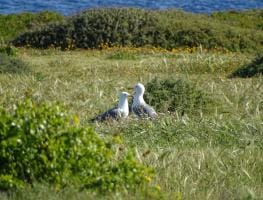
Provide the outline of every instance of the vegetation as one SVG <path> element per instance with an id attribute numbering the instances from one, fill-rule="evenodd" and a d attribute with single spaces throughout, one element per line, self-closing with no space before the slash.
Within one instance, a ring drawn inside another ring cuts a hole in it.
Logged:
<path id="1" fill-rule="evenodd" d="M 263 80 L 261 75 L 245 78 L 228 78 L 242 66 L 255 66 L 248 70 L 242 70 L 243 75 L 262 68 L 261 56 L 248 64 L 255 56 L 255 52 L 262 51 L 261 11 L 227 12 L 215 13 L 210 16 L 186 13 L 179 11 L 149 11 L 134 9 L 117 9 L 115 14 L 105 10 L 90 10 L 68 18 L 64 21 L 32 30 L 19 37 L 20 42 L 25 35 L 34 46 L 45 48 L 54 40 L 58 41 L 52 46 L 76 51 L 61 51 L 52 47 L 47 49 L 15 48 L 4 41 L 0 49 L 1 53 L 0 65 L 4 72 L 0 73 L 0 162 L 0 199 L 6 200 L 21 199 L 187 199 L 263 199 L 263 193 L 263 142 Z M 124 91 L 131 93 L 134 86 L 139 81 L 146 86 L 146 99 L 158 112 L 158 120 L 139 120 L 131 113 L 127 119 L 118 122 L 89 124 L 91 118 L 117 103 L 119 92 Z M 27 68 L 18 73 L 19 69 L 8 71 L 14 66 L 13 62 L 20 62 Z M 77 49 L 77 44 L 82 48 L 99 47 L 87 50 Z M 92 44 L 83 34 L 95 39 Z M 151 24 L 143 20 L 144 16 L 153 22 Z M 135 27 L 132 28 L 125 24 L 126 20 Z M 120 18 L 116 21 L 112 20 L 116 16 Z M 150 168 L 156 172 L 154 177 Z M 30 68 L 30 73 L 23 72 Z M 167 98 L 169 93 L 173 100 Z M 227 50 L 247 52 L 231 52 Z M 55 103 L 60 101 L 63 105 Z"/>
<path id="2" fill-rule="evenodd" d="M 262 9 L 260 10 L 256 10 L 236 11 L 233 10 L 231 11 L 218 12 L 212 13 L 212 18 L 215 19 L 219 20 L 221 22 L 229 24 L 229 25 L 244 28 L 260 30 L 262 31 L 263 30 L 263 26 L 262 22 L 263 18 L 263 11 Z"/>
<path id="3" fill-rule="evenodd" d="M 1 54 L 5 54 L 9 56 L 15 56 L 17 51 L 15 47 L 9 45 L 3 44 L 1 44 L 0 47 L 0 52 Z"/>
<path id="4" fill-rule="evenodd" d="M 171 79 L 159 80 L 156 78 L 146 84 L 146 94 L 145 98 L 149 104 L 155 107 L 157 111 L 166 112 L 168 111 L 173 112 L 177 111 L 177 112 L 182 114 L 186 112 L 187 113 L 198 113 L 206 110 L 209 105 L 209 101 L 207 95 L 202 91 L 196 88 L 193 83 L 190 83 L 186 81 L 181 79 L 175 80 Z"/>
<path id="5" fill-rule="evenodd" d="M 209 112 L 203 112 L 195 113 L 187 112 L 183 115 L 163 110 L 158 112 L 158 120 L 151 121 L 145 120 L 139 121 L 131 114 L 128 119 L 117 123 L 91 125 L 98 134 L 104 141 L 124 141 L 113 148 L 111 164 L 116 165 L 120 155 L 128 149 L 134 149 L 136 160 L 154 169 L 156 173 L 156 178 L 146 178 L 152 186 L 152 190 L 139 187 L 134 190 L 126 189 L 105 194 L 87 190 L 80 191 L 73 183 L 58 190 L 45 183 L 36 181 L 30 187 L 26 186 L 21 189 L 8 191 L 0 194 L 0 199 L 45 199 L 49 197 L 53 199 L 85 199 L 89 198 L 104 199 L 134 199 L 146 198 L 153 199 L 160 199 L 159 193 L 166 199 L 261 199 L 263 196 L 262 163 L 263 102 L 263 93 L 262 89 L 263 80 L 261 76 L 245 79 L 228 79 L 229 74 L 250 61 L 253 55 L 234 53 L 227 53 L 220 51 L 206 51 L 202 49 L 179 49 L 173 52 L 152 48 L 125 48 L 109 48 L 105 50 L 91 50 L 61 51 L 54 49 L 41 50 L 29 49 L 18 49 L 17 57 L 31 66 L 32 73 L 26 74 L 0 74 L 0 102 L 5 109 L 12 110 L 12 105 L 28 96 L 38 102 L 62 102 L 70 114 L 79 116 L 79 123 L 77 130 L 84 126 L 90 126 L 88 121 L 98 113 L 104 111 L 116 103 L 120 91 L 132 92 L 131 88 L 139 81 L 146 85 L 152 83 L 157 76 L 157 82 L 162 83 L 169 79 L 175 85 L 179 79 L 185 84 L 190 84 L 217 103 L 209 105 Z M 164 101 L 164 108 L 168 108 L 169 102 Z M 34 124 L 39 124 L 42 117 L 37 120 Z M 26 138 L 35 138 L 29 134 Z M 87 131 L 87 135 L 95 133 Z M 74 116 L 70 123 L 74 123 Z M 51 136 L 49 141 L 54 141 Z M 71 140 L 75 141 L 72 135 Z"/>
<path id="6" fill-rule="evenodd" d="M 260 19 L 252 18 L 256 20 L 254 24 L 247 27 L 248 21 L 246 18 L 242 21 L 242 16 L 233 18 L 232 22 L 225 22 L 220 14 L 209 17 L 205 15 L 196 15 L 175 10 L 161 11 L 153 11 L 138 9 L 114 8 L 109 8 L 105 9 L 91 9 L 70 18 L 65 22 L 52 24 L 34 31 L 26 32 L 13 40 L 13 44 L 17 46 L 29 46 L 39 48 L 58 47 L 62 49 L 87 48 L 100 48 L 103 46 L 130 46 L 139 47 L 147 45 L 164 48 L 169 50 L 180 47 L 196 47 L 201 46 L 208 49 L 217 48 L 226 49 L 231 51 L 252 52 L 258 52 L 262 51 L 263 32 L 258 26 L 260 23 Z M 230 13 L 225 13 L 226 16 L 233 15 Z M 256 12 L 255 16 L 259 14 Z M 230 23 L 233 22 L 235 26 Z"/>
<path id="7" fill-rule="evenodd" d="M 252 62 L 248 64 L 243 66 L 232 73 L 231 77 L 243 77 L 243 78 L 247 77 L 251 77 L 257 75 L 262 75 L 263 73 L 263 55 L 261 56 L 257 56 Z"/>
<path id="8" fill-rule="evenodd" d="M 106 144 L 91 128 L 79 127 L 75 125 L 71 125 L 71 119 L 76 125 L 80 122 L 76 115 L 72 119 L 57 105 L 37 104 L 27 99 L 25 102 L 13 106 L 12 110 L 1 109 L 0 126 L 0 159 L 1 163 L 0 170 L 0 190 L 16 187 L 21 188 L 27 183 L 43 182 L 50 183 L 58 189 L 67 185 L 90 189 L 97 189 L 103 191 L 112 191 L 118 189 L 127 188 L 131 189 L 143 184 L 151 177 L 151 170 L 136 162 L 132 154 L 128 155 L 118 153 L 121 159 L 112 161 L 114 152 L 110 147 L 113 143 Z"/>
<path id="9" fill-rule="evenodd" d="M 18 58 L 8 56 L 8 55 L 0 53 L 0 73 L 28 73 L 30 71 L 28 65 L 24 62 Z M 13 51 L 9 51 L 7 52 L 11 52 Z"/>
<path id="10" fill-rule="evenodd" d="M 59 14 L 54 12 L 44 11 L 45 12 L 35 13 L 37 14 L 31 13 L 12 14 L 6 15 L 1 15 L 0 13 L 0 40 L 9 41 L 15 37 L 16 37 L 22 33 L 47 24 L 50 22 L 61 21 L 65 20 L 63 16 Z"/>

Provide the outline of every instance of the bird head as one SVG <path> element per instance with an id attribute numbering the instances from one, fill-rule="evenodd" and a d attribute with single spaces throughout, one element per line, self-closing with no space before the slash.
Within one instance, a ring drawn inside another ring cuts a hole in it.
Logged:
<path id="1" fill-rule="evenodd" d="M 121 92 L 120 97 L 121 98 L 129 98 L 127 97 L 131 95 L 127 92 Z"/>
<path id="2" fill-rule="evenodd" d="M 134 88 L 134 95 L 138 95 L 139 96 L 144 94 L 145 90 L 145 88 L 143 84 L 139 83 L 137 83 Z"/>

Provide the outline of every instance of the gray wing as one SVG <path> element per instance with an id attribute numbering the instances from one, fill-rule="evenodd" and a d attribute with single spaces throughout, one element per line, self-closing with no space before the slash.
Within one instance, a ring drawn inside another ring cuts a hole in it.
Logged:
<path id="1" fill-rule="evenodd" d="M 132 111 L 139 117 L 146 117 L 155 118 L 157 117 L 157 113 L 156 112 L 152 107 L 147 104 L 143 105 L 141 105 L 133 107 Z"/>
<path id="2" fill-rule="evenodd" d="M 121 116 L 121 114 L 119 110 L 117 109 L 119 108 L 114 107 L 116 108 L 113 108 L 96 117 L 90 120 L 93 122 L 98 121 L 103 122 L 101 121 L 111 120 L 109 119 L 118 120 Z"/>

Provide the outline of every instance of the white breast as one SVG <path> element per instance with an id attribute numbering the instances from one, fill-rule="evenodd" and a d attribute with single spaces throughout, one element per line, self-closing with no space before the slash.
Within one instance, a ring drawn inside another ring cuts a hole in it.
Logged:
<path id="1" fill-rule="evenodd" d="M 118 108 L 121 114 L 121 116 L 125 118 L 126 117 L 129 115 L 129 109 L 128 102 L 127 98 L 125 99 L 121 99 L 120 103 L 119 104 Z"/>

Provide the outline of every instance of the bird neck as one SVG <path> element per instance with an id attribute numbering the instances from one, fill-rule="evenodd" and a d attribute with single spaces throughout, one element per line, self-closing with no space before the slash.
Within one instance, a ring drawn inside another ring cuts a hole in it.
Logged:
<path id="1" fill-rule="evenodd" d="M 134 97 L 134 104 L 136 105 L 140 104 L 138 105 L 145 104 L 144 97 L 143 99 L 143 94 L 136 94 Z"/>
<path id="2" fill-rule="evenodd" d="M 121 110 L 125 111 L 129 110 L 128 103 L 128 99 L 126 98 L 121 98 L 118 104 L 118 108 L 122 109 Z"/>

